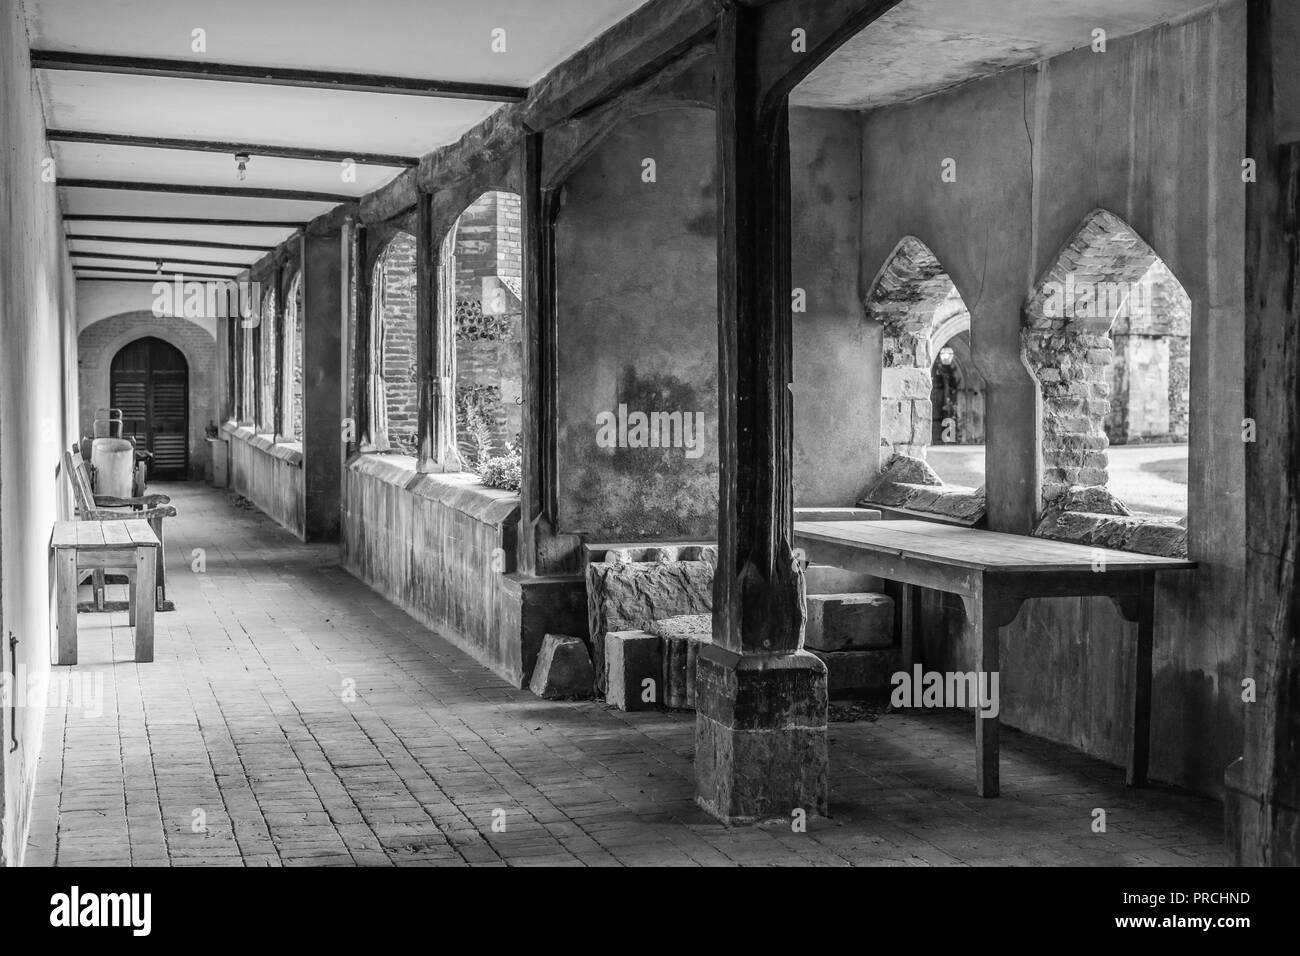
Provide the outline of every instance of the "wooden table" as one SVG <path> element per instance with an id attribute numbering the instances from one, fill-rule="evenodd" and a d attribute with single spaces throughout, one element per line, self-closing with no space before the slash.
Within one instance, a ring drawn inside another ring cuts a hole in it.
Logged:
<path id="1" fill-rule="evenodd" d="M 1155 573 L 1194 570 L 1195 562 L 1098 548 L 1040 538 L 1006 534 L 915 520 L 887 520 L 875 522 L 795 522 L 795 543 L 811 561 L 866 573 L 902 584 L 900 630 L 904 666 L 910 670 L 915 659 L 920 589 L 925 588 L 960 595 L 973 634 L 979 675 L 997 673 L 999 665 L 998 629 L 1014 621 L 1025 599 L 1071 596 L 1104 596 L 1112 599 L 1125 619 L 1138 625 L 1133 657 L 1136 680 L 1132 708 L 1132 736 L 1126 781 L 1134 787 L 1146 782 L 1149 754 Z M 999 717 L 976 714 L 977 793 L 985 797 L 999 795 Z"/>
<path id="2" fill-rule="evenodd" d="M 77 664 L 77 589 L 81 572 L 86 570 L 123 572 L 129 579 L 129 624 L 135 628 L 135 660 L 140 663 L 153 661 L 156 563 L 161 543 L 146 520 L 104 521 L 81 520 L 55 522 L 51 540 L 56 576 L 57 616 L 57 665 Z"/>

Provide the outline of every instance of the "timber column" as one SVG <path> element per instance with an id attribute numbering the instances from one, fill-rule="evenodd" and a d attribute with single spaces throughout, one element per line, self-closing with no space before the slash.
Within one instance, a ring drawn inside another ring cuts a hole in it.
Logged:
<path id="1" fill-rule="evenodd" d="M 303 303 L 303 464 L 305 488 L 305 540 L 310 541 L 338 541 L 340 534 L 341 481 L 345 453 L 341 392 L 343 377 L 341 358 L 347 296 L 345 292 L 347 253 L 339 226 L 309 226 L 300 244 Z"/>
<path id="2" fill-rule="evenodd" d="M 825 814 L 828 788 L 826 667 L 803 647 L 805 608 L 803 575 L 792 551 L 792 372 L 788 112 L 785 97 L 764 97 L 758 64 L 758 10 L 737 5 L 719 16 L 715 85 L 718 142 L 719 460 L 720 474 L 718 560 L 714 588 L 714 643 L 701 651 L 697 672 L 696 801 L 726 823 L 789 816 L 796 807 L 813 814 Z"/>
<path id="3" fill-rule="evenodd" d="M 1247 7 L 1247 156 L 1258 164 L 1257 182 L 1246 185 L 1246 418 L 1254 423 L 1258 440 L 1246 443 L 1246 522 L 1245 677 L 1256 681 L 1256 699 L 1245 706 L 1243 757 L 1227 768 L 1225 802 L 1227 850 L 1237 865 L 1300 866 L 1300 585 L 1294 568 L 1300 540 L 1300 312 L 1300 85 L 1294 69 L 1300 53 L 1300 10 L 1291 0 L 1252 0 Z"/>

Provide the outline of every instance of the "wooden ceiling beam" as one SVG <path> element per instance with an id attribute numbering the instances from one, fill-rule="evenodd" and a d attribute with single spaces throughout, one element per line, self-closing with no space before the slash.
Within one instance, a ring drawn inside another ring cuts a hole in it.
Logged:
<path id="1" fill-rule="evenodd" d="M 221 141 L 131 135 L 103 132 L 55 129 L 47 131 L 47 140 L 58 142 L 171 150 L 195 151 L 233 155 L 246 153 L 251 157 L 266 157 L 316 162 L 340 163 L 350 161 L 356 164 L 408 168 L 418 165 L 418 157 L 353 151 L 334 150 L 314 147 L 294 147 Z"/>
<path id="2" fill-rule="evenodd" d="M 508 102 L 522 101 L 528 94 L 527 88 L 506 85 L 372 74 L 216 63 L 202 61 L 136 57 L 49 50 L 31 50 L 31 61 L 34 69 L 98 73 L 226 82 L 380 94 Z"/>

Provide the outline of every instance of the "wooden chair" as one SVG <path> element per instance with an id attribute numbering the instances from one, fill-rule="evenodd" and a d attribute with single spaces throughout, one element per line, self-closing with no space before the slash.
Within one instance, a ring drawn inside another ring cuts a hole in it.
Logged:
<path id="1" fill-rule="evenodd" d="M 159 494 L 128 498 L 122 498 L 95 494 L 85 462 L 78 453 L 65 452 L 63 464 L 72 489 L 76 514 L 79 520 L 112 521 L 146 520 L 159 540 L 156 562 L 156 606 L 158 610 L 170 610 L 165 596 L 163 519 L 177 515 L 175 508 L 170 506 L 168 496 Z M 97 606 L 103 607 L 104 571 L 96 571 L 94 582 Z"/>

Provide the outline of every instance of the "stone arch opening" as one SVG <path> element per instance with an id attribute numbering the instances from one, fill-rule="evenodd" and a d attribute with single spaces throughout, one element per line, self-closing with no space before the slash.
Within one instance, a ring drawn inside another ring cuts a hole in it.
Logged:
<path id="1" fill-rule="evenodd" d="M 1187 446 L 1189 422 L 1190 296 L 1156 252 L 1119 216 L 1100 208 L 1088 216 L 1039 281 L 1025 307 L 1022 336 L 1024 358 L 1041 389 L 1042 502 L 1045 510 L 1084 491 L 1105 513 L 1185 517 L 1187 508 Z M 1164 445 L 1166 451 L 1127 449 L 1120 454 L 1119 447 L 1140 444 Z"/>
<path id="2" fill-rule="evenodd" d="M 377 448 L 418 456 L 419 387 L 418 382 L 416 299 L 417 241 L 410 233 L 398 232 L 387 244 L 376 262 L 372 276 L 372 327 L 375 331 L 374 351 L 375 393 L 377 400 L 372 407 L 374 440 Z"/>
<path id="3" fill-rule="evenodd" d="M 931 406 L 932 412 L 931 448 L 942 445 L 983 446 L 985 441 L 985 381 L 973 362 L 968 320 L 963 328 L 950 328 L 934 336 L 931 343 L 932 369 Z"/>
<path id="4" fill-rule="evenodd" d="M 503 458 L 516 462 L 522 421 L 522 210 L 520 197 L 511 191 L 493 190 L 483 194 L 462 212 L 441 243 L 439 259 L 441 299 L 438 318 L 450 328 L 445 340 L 454 342 L 452 376 L 455 392 L 455 430 L 457 451 L 466 470 L 481 474 L 490 459 Z"/>
<path id="5" fill-rule="evenodd" d="M 971 360 L 969 310 L 954 282 L 930 248 L 917 237 L 903 237 L 870 287 L 864 306 L 867 317 L 881 324 L 883 334 L 881 388 L 881 464 L 901 455 L 927 462 L 942 482 L 967 489 L 983 485 L 984 382 Z M 950 453 L 948 446 L 962 446 L 960 452 Z"/>

